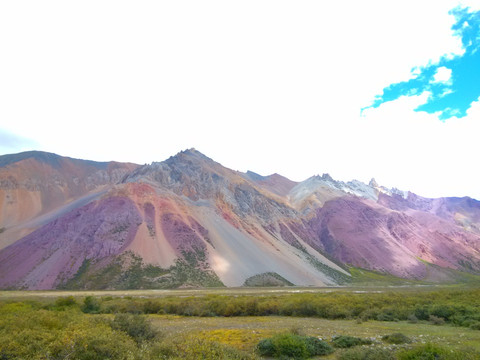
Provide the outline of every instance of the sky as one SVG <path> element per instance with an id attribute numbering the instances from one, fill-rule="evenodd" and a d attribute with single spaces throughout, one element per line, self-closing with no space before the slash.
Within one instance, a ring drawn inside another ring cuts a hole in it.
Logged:
<path id="1" fill-rule="evenodd" d="M 35 149 L 72 157 L 101 161 L 127 161 L 141 164 L 161 161 L 182 150 L 193 147 L 227 167 L 241 171 L 251 170 L 263 175 L 278 173 L 299 182 L 313 175 L 327 173 L 336 179 L 369 181 L 373 177 L 382 185 L 411 191 L 426 197 L 469 196 L 480 199 L 480 172 L 477 163 L 480 126 L 480 1 L 437 0 L 371 1 L 285 1 L 281 0 L 203 1 L 23 1 L 0 1 L 0 155 Z"/>

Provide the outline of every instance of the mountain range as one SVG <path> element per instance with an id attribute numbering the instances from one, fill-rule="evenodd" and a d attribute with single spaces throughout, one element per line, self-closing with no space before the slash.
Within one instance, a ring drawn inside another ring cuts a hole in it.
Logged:
<path id="1" fill-rule="evenodd" d="M 359 272 L 414 281 L 445 282 L 480 275 L 480 202 L 470 198 L 425 198 L 412 193 L 380 186 L 373 179 L 367 184 L 355 180 L 348 182 L 337 181 L 327 174 L 312 177 L 298 184 L 278 174 L 262 176 L 250 171 L 244 173 L 228 169 L 194 149 L 188 149 L 164 161 L 141 166 L 129 163 L 87 161 L 36 151 L 0 156 L 0 289 L 106 289 L 235 286 L 330 286 L 350 284 Z"/>

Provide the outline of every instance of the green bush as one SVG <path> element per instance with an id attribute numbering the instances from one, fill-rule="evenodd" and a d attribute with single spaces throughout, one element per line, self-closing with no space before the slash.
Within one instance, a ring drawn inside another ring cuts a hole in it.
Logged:
<path id="1" fill-rule="evenodd" d="M 307 352 L 308 352 L 310 356 L 319 356 L 326 355 L 330 354 L 334 352 L 334 350 L 329 344 L 324 341 L 318 339 L 318 338 L 307 336 L 304 340 L 306 344 L 307 348 Z"/>
<path id="2" fill-rule="evenodd" d="M 397 322 L 400 320 L 394 316 L 395 315 L 384 313 L 380 313 L 382 314 L 377 315 L 377 320 L 380 321 L 388 321 Z"/>
<path id="3" fill-rule="evenodd" d="M 405 335 L 401 333 L 394 333 L 392 334 L 383 336 L 382 339 L 383 340 L 388 343 L 393 344 L 402 344 L 411 343 L 411 339 Z"/>
<path id="4" fill-rule="evenodd" d="M 268 338 L 260 341 L 257 345 L 257 349 L 259 354 L 263 356 L 273 356 L 275 353 L 275 346 L 273 343 L 272 338 Z"/>
<path id="5" fill-rule="evenodd" d="M 456 310 L 453 306 L 444 304 L 439 304 L 433 306 L 430 312 L 431 315 L 448 320 L 451 316 L 455 314 Z"/>
<path id="6" fill-rule="evenodd" d="M 52 307 L 56 310 L 64 310 L 68 308 L 74 307 L 78 305 L 75 298 L 73 296 L 70 296 L 66 297 L 61 297 L 55 300 L 54 307 Z"/>
<path id="7" fill-rule="evenodd" d="M 476 330 L 480 330 L 480 323 L 479 321 L 475 321 L 473 322 L 469 325 L 470 329 Z"/>
<path id="8" fill-rule="evenodd" d="M 422 320 L 428 320 L 430 313 L 428 307 L 424 305 L 420 306 L 417 306 L 414 311 L 414 314 L 417 319 Z"/>
<path id="9" fill-rule="evenodd" d="M 140 315 L 124 314 L 117 314 L 114 319 L 111 325 L 112 329 L 122 331 L 124 332 L 132 338 L 138 343 L 151 340 L 155 338 L 159 333 L 153 329 L 151 323 L 145 317 Z"/>
<path id="10" fill-rule="evenodd" d="M 52 355 L 57 355 L 52 358 L 61 359 L 94 360 L 113 359 L 124 360 L 131 359 L 133 354 L 138 352 L 135 343 L 124 334 L 114 331 L 106 325 L 102 325 L 90 326 L 88 330 L 79 333 L 77 328 L 71 331 L 66 331 L 63 337 L 54 350 Z M 68 346 L 63 346 L 65 344 Z"/>
<path id="11" fill-rule="evenodd" d="M 398 352 L 397 356 L 399 360 L 472 360 L 480 358 L 480 354 L 472 350 L 467 349 L 457 350 L 430 343 L 418 345 L 411 349 L 403 350 Z"/>
<path id="12" fill-rule="evenodd" d="M 150 354 L 149 354 L 151 359 L 173 359 L 177 353 L 177 350 L 173 344 L 169 343 L 165 343 L 161 342 L 163 343 L 155 343 L 151 346 L 150 350 Z"/>
<path id="13" fill-rule="evenodd" d="M 339 360 L 396 360 L 394 353 L 390 350 L 379 348 L 353 348 L 345 351 L 339 354 L 338 357 Z"/>
<path id="14" fill-rule="evenodd" d="M 429 317 L 429 321 L 434 325 L 443 325 L 445 322 L 444 318 L 433 315 L 430 315 Z"/>
<path id="15" fill-rule="evenodd" d="M 407 319 L 408 319 L 408 322 L 413 324 L 418 323 L 419 320 L 418 319 L 415 315 L 416 314 L 410 314 Z"/>
<path id="16" fill-rule="evenodd" d="M 18 313 L 3 314 L 0 318 L 0 359 L 27 359 L 31 360 L 50 359 L 64 359 L 95 360 L 105 359 L 126 360 L 139 351 L 134 341 L 124 333 L 112 330 L 106 321 L 89 317 L 75 311 L 67 311 L 61 312 L 42 310 L 23 311 L 20 317 Z"/>
<path id="17" fill-rule="evenodd" d="M 356 337 L 355 337 L 343 335 L 342 336 L 338 336 L 333 338 L 332 342 L 334 347 L 341 348 L 349 348 L 354 346 L 363 345 L 368 345 L 372 343 L 372 341 L 368 339 L 363 339 Z"/>
<path id="18" fill-rule="evenodd" d="M 288 334 L 284 334 L 274 337 L 272 340 L 274 347 L 274 353 L 270 355 L 278 357 L 282 356 L 291 358 L 296 359 L 304 359 L 310 356 L 309 355 L 306 343 L 302 337 L 298 335 Z"/>
<path id="19" fill-rule="evenodd" d="M 82 307 L 82 312 L 87 313 L 96 314 L 100 312 L 100 302 L 95 298 L 91 296 L 87 296 L 84 300 L 84 303 Z"/>
<path id="20" fill-rule="evenodd" d="M 314 337 L 297 335 L 295 334 L 288 333 L 286 334 L 280 334 L 268 339 L 261 340 L 257 346 L 257 350 L 260 355 L 264 356 L 283 357 L 297 359 L 305 359 L 314 356 L 323 355 L 327 355 L 333 352 L 333 348 L 329 344 Z"/>
<path id="21" fill-rule="evenodd" d="M 14 302 L 12 303 L 7 303 L 0 305 L 0 314 L 18 314 L 26 312 L 30 312 L 33 308 L 31 304 L 29 304 L 22 302 Z"/>
<path id="22" fill-rule="evenodd" d="M 291 316 L 309 316 L 330 319 L 351 319 L 393 321 L 401 320 L 414 322 L 418 320 L 427 321 L 433 316 L 444 318 L 445 322 L 460 326 L 469 327 L 474 321 L 480 321 L 480 305 L 476 302 L 480 295 L 480 289 L 456 290 L 447 289 L 431 291 L 424 290 L 416 292 L 397 290 L 387 291 L 380 293 L 359 293 L 354 296 L 346 292 L 285 294 L 277 295 L 266 295 L 261 297 L 218 295 L 208 295 L 200 297 L 178 297 L 170 296 L 149 299 L 135 298 L 106 297 L 98 300 L 97 306 L 83 306 L 86 312 L 97 313 L 120 313 L 169 314 L 192 316 L 260 316 L 278 315 Z M 87 301 L 96 302 L 91 299 Z"/>

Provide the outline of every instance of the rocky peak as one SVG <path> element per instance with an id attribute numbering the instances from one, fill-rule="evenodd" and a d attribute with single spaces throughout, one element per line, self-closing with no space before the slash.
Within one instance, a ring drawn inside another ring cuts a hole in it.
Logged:
<path id="1" fill-rule="evenodd" d="M 335 181 L 328 173 L 324 173 L 321 177 L 322 180 L 326 181 L 335 182 Z"/>
<path id="2" fill-rule="evenodd" d="M 204 161 L 214 163 L 216 164 L 213 160 L 194 148 L 184 150 L 180 152 L 164 161 L 166 163 L 171 163 L 175 162 L 179 163 L 183 162 L 187 162 Z"/>
<path id="3" fill-rule="evenodd" d="M 159 188 L 159 189 L 172 191 L 178 195 L 184 195 L 193 200 L 210 198 L 228 183 L 233 177 L 240 177 L 237 173 L 224 167 L 195 149 L 191 148 L 180 152 L 173 156 L 162 162 L 155 162 L 150 165 L 145 165 L 138 169 L 125 179 L 124 182 L 146 182 Z"/>
<path id="4" fill-rule="evenodd" d="M 262 181 L 266 179 L 266 177 L 252 171 L 248 170 L 245 174 L 248 179 L 255 181 Z"/>
<path id="5" fill-rule="evenodd" d="M 379 187 L 378 183 L 376 182 L 375 178 L 372 178 L 369 183 L 368 185 L 373 188 L 375 189 Z"/>

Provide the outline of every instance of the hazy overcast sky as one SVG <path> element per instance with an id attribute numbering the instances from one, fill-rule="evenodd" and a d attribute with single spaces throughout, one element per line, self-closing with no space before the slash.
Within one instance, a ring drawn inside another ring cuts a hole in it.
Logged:
<path id="1" fill-rule="evenodd" d="M 339 180 L 358 179 L 367 182 L 372 176 L 381 184 L 415 192 L 425 196 L 470 196 L 480 199 L 480 171 L 478 167 L 480 124 L 480 12 L 480 1 L 405 0 L 401 1 L 224 1 L 25 1 L 0 1 L 0 154 L 36 149 L 79 158 L 147 163 L 161 161 L 183 149 L 193 147 L 226 166 L 241 171 L 251 170 L 264 175 L 277 172 L 299 182 L 315 174 L 329 173 Z"/>

